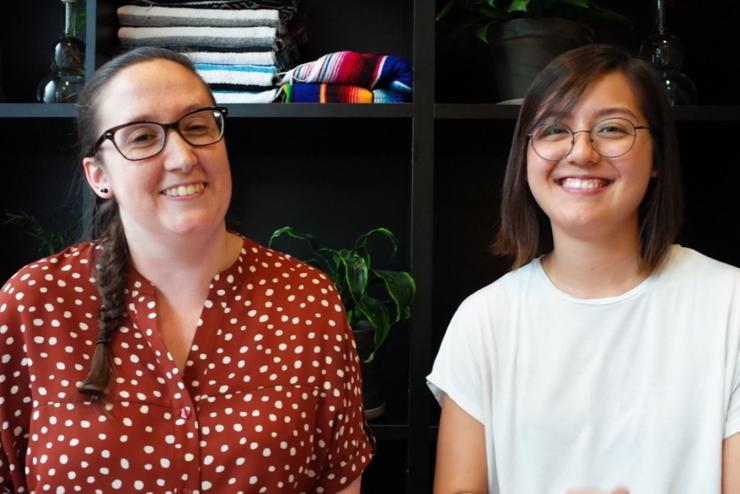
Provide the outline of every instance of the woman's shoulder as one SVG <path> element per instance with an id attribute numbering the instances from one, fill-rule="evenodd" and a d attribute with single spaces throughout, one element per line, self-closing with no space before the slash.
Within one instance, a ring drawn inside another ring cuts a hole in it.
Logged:
<path id="1" fill-rule="evenodd" d="M 676 244 L 672 246 L 668 256 L 664 270 L 678 277 L 704 278 L 715 281 L 722 278 L 730 280 L 740 281 L 740 268 L 708 256 L 693 249 Z"/>
<path id="2" fill-rule="evenodd" d="M 88 241 L 74 244 L 57 253 L 50 255 L 27 264 L 18 270 L 14 275 L 9 278 L 3 287 L 2 292 L 7 293 L 18 289 L 22 286 L 32 287 L 36 286 L 40 288 L 45 282 L 53 282 L 56 286 L 63 287 L 72 279 L 84 280 L 89 278 L 94 267 L 94 259 L 100 246 L 97 243 Z"/>
<path id="3" fill-rule="evenodd" d="M 242 249 L 242 254 L 248 270 L 253 273 L 264 276 L 268 275 L 281 277 L 286 281 L 292 279 L 320 288 L 328 288 L 334 291 L 334 286 L 329 277 L 321 270 L 288 254 L 265 246 L 251 239 L 243 237 L 244 241 Z"/>
<path id="4" fill-rule="evenodd" d="M 525 301 L 535 299 L 539 296 L 532 291 L 539 290 L 543 285 L 542 275 L 539 266 L 539 260 L 536 259 L 525 265 L 507 272 L 496 279 L 465 297 L 458 309 L 459 314 L 467 314 L 474 317 L 479 316 L 488 317 L 492 314 L 499 314 L 510 313 L 517 308 L 522 306 Z"/>

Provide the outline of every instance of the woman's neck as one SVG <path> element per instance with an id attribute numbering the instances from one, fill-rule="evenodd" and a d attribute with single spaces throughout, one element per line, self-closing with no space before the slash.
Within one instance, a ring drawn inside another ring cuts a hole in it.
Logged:
<path id="1" fill-rule="evenodd" d="M 207 286 L 214 275 L 229 267 L 237 258 L 243 241 L 237 236 L 230 233 L 222 226 L 205 235 L 193 237 L 165 236 L 154 238 L 148 236 L 126 235 L 133 266 L 139 273 L 161 290 L 168 291 L 186 287 Z"/>
<path id="2" fill-rule="evenodd" d="M 562 291 L 579 298 L 601 298 L 623 294 L 641 283 L 649 274 L 649 270 L 645 269 L 641 259 L 641 249 L 639 236 L 635 231 L 635 235 L 612 237 L 596 241 L 592 239 L 584 240 L 576 238 L 555 235 L 554 240 L 555 249 L 542 259 L 542 266 L 551 281 Z"/>

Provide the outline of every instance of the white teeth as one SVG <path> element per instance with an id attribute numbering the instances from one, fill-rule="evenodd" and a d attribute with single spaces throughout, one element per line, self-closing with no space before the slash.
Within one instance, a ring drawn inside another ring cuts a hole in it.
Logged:
<path id="1" fill-rule="evenodd" d="M 608 182 L 603 179 L 590 179 L 570 178 L 566 178 L 561 181 L 561 185 L 566 188 L 588 190 L 599 188 L 605 186 Z"/>
<path id="2" fill-rule="evenodd" d="M 202 191 L 206 188 L 204 183 L 198 183 L 196 184 L 190 184 L 186 186 L 182 185 L 169 188 L 164 190 L 163 194 L 169 197 L 181 197 L 186 196 L 193 195 Z"/>

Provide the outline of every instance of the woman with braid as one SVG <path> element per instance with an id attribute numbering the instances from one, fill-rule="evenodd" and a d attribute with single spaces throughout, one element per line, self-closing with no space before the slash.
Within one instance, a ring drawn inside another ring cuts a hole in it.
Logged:
<path id="1" fill-rule="evenodd" d="M 231 174 L 223 135 L 226 110 L 215 106 L 211 92 L 186 59 L 168 50 L 141 47 L 105 63 L 88 82 L 78 102 L 78 124 L 84 176 L 97 197 L 94 215 L 94 241 L 74 245 L 57 254 L 24 266 L 0 290 L 0 492 L 252 493 L 273 492 L 359 493 L 361 474 L 373 454 L 363 423 L 359 362 L 338 294 L 327 277 L 317 270 L 227 230 L 224 218 L 231 198 Z"/>

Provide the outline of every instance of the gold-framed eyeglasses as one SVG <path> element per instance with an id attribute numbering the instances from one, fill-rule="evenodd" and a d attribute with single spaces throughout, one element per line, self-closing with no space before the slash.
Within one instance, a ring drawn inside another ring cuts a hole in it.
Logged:
<path id="1" fill-rule="evenodd" d="M 642 129 L 653 130 L 647 126 L 637 125 L 624 118 L 614 117 L 597 122 L 591 129 L 574 131 L 564 124 L 557 122 L 549 122 L 539 125 L 528 135 L 532 148 L 538 156 L 549 161 L 558 161 L 569 155 L 573 148 L 575 141 L 575 135 L 579 133 L 588 133 L 590 143 L 595 151 L 601 156 L 607 158 L 613 158 L 621 156 L 629 152 L 635 143 L 637 131 Z"/>
<path id="2" fill-rule="evenodd" d="M 88 156 L 94 155 L 105 140 L 110 140 L 121 155 L 129 161 L 138 161 L 153 157 L 162 152 L 166 145 L 168 132 L 171 128 L 176 132 L 190 145 L 196 147 L 208 146 L 221 140 L 224 133 L 224 121 L 228 110 L 224 107 L 206 107 L 189 112 L 176 121 L 169 123 L 162 123 L 150 121 L 134 121 L 111 128 L 103 132 L 89 151 Z"/>

